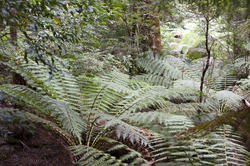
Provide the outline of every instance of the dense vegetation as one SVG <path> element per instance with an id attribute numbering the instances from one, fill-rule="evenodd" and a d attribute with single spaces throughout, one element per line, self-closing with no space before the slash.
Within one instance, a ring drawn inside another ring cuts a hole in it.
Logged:
<path id="1" fill-rule="evenodd" d="M 24 1 L 3 0 L 0 4 L 0 103 L 0 164 L 6 165 L 11 153 L 17 150 L 16 145 L 29 149 L 32 143 L 27 144 L 28 140 L 33 140 L 43 129 L 58 136 L 60 144 L 66 145 L 68 154 L 66 160 L 79 165 L 99 166 L 127 165 L 250 165 L 250 81 L 249 70 L 250 62 L 248 57 L 250 50 L 250 23 L 249 19 L 250 5 L 248 0 L 181 0 L 177 1 L 149 0 L 31 0 Z M 46 162 L 39 165 L 56 165 L 55 162 Z M 10 147 L 15 143 L 15 149 L 10 151 Z M 51 140 L 55 145 L 58 140 Z M 16 163 L 12 165 L 22 165 L 22 163 Z"/>

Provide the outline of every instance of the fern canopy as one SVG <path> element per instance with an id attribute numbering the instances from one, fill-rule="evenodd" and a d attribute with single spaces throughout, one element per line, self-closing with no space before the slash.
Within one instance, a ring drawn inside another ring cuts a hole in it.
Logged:
<path id="1" fill-rule="evenodd" d="M 20 106 L 22 111 L 16 110 L 16 115 L 22 114 L 32 122 L 45 125 L 55 131 L 67 141 L 69 145 L 74 145 L 69 148 L 75 155 L 76 165 L 138 165 L 150 163 L 161 165 L 177 165 L 181 164 L 190 165 L 244 165 L 249 159 L 249 154 L 244 145 L 242 137 L 232 126 L 237 113 L 247 115 L 241 112 L 243 97 L 230 91 L 229 85 L 225 88 L 217 89 L 212 86 L 218 83 L 212 81 L 207 83 L 205 89 L 206 103 L 199 103 L 198 100 L 200 83 L 195 74 L 199 64 L 189 64 L 182 60 L 171 56 L 158 56 L 148 55 L 137 60 L 144 73 L 132 77 L 118 71 L 106 73 L 101 73 L 94 77 L 90 77 L 85 75 L 75 76 L 70 73 L 65 64 L 61 63 L 62 60 L 58 58 L 55 69 L 50 76 L 50 70 L 30 59 L 28 64 L 24 63 L 17 64 L 11 61 L 2 63 L 17 73 L 21 74 L 29 86 L 5 84 L 0 86 L 0 91 L 7 98 L 11 99 L 16 105 Z M 243 90 L 247 85 L 247 80 L 241 80 Z M 115 155 L 121 151 L 125 153 L 121 155 Z M 104 144 L 111 145 L 108 149 Z"/>

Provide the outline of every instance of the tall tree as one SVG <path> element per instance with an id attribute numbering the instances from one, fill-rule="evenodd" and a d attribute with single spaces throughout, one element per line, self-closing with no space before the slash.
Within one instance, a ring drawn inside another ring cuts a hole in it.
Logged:
<path id="1" fill-rule="evenodd" d="M 137 32 L 137 36 L 139 36 L 139 41 L 142 51 L 147 51 L 151 49 L 155 55 L 157 53 L 162 49 L 161 41 L 160 24 L 159 13 L 159 9 L 153 2 L 155 1 L 150 0 L 146 0 L 140 1 L 136 0 L 138 1 L 133 1 L 133 7 L 134 7 L 133 11 L 137 14 L 137 18 L 135 19 L 136 25 L 135 23 L 136 28 L 133 29 L 138 31 Z"/>

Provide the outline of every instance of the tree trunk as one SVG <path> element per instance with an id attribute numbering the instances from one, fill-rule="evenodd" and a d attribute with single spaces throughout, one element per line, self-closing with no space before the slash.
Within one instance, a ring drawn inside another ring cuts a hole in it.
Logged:
<path id="1" fill-rule="evenodd" d="M 161 39 L 160 26 L 159 12 L 158 8 L 153 6 L 152 2 L 154 2 L 151 0 L 144 0 L 137 3 L 136 3 L 134 12 L 138 12 L 138 10 L 140 14 L 137 19 L 137 32 L 139 32 L 138 37 L 139 35 L 139 41 L 141 50 L 144 51 L 152 50 L 154 54 L 154 55 L 160 51 L 162 47 L 161 43 Z"/>
<path id="2" fill-rule="evenodd" d="M 210 22 L 209 17 L 207 17 L 205 18 L 206 24 L 206 31 L 205 35 L 206 41 L 205 45 L 206 43 L 207 58 L 205 66 L 205 68 L 203 68 L 201 79 L 200 90 L 200 103 L 202 103 L 203 99 L 203 88 L 204 84 L 205 76 L 210 64 L 211 50 L 211 48 L 209 46 L 208 41 L 209 43 L 208 37 L 209 39 L 209 24 Z"/>
<path id="3" fill-rule="evenodd" d="M 14 46 L 17 46 L 17 28 L 13 25 L 10 26 L 10 31 L 11 41 Z"/>
<path id="4" fill-rule="evenodd" d="M 152 26 L 150 30 L 150 36 L 149 38 L 150 46 L 154 54 L 154 55 L 159 52 L 160 52 L 161 48 L 162 48 L 161 41 L 160 24 L 159 15 L 158 10 L 156 10 L 150 19 L 152 22 Z"/>
<path id="5" fill-rule="evenodd" d="M 13 45 L 17 46 L 17 34 L 16 21 L 15 21 L 11 23 L 10 26 L 10 31 L 11 41 Z M 13 18 L 16 16 L 17 12 L 15 8 L 13 6 L 10 10 L 10 12 Z"/>

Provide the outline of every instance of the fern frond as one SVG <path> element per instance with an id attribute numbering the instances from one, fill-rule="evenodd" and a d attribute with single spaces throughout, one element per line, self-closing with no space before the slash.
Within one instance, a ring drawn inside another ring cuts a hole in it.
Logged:
<path id="1" fill-rule="evenodd" d="M 178 136 L 185 135 L 185 137 L 192 135 L 193 136 L 196 134 L 202 134 L 207 133 L 213 131 L 217 128 L 224 124 L 233 125 L 235 121 L 237 121 L 238 118 L 240 118 L 248 116 L 249 113 L 247 109 L 243 109 L 239 111 L 235 111 L 233 110 L 228 112 L 212 120 L 208 121 L 207 121 L 198 125 L 194 127 L 189 128 L 189 129 L 178 134 Z"/>
<path id="2" fill-rule="evenodd" d="M 211 79 L 207 81 L 207 86 L 217 91 L 226 90 L 231 90 L 235 84 L 238 80 L 237 76 L 233 75 L 229 75 L 227 74 L 225 75 L 219 76 L 216 78 L 211 78 Z"/>
<path id="3" fill-rule="evenodd" d="M 223 125 L 223 126 L 215 131 L 208 134 L 202 137 L 197 138 L 193 138 L 189 140 L 179 140 L 174 137 L 158 136 L 151 137 L 151 145 L 156 149 L 151 152 L 156 159 L 156 162 L 163 162 L 167 165 L 176 165 L 180 162 L 185 162 L 186 164 L 199 165 L 245 165 L 249 159 L 249 154 L 243 145 L 242 137 L 236 132 L 231 129 L 233 128 L 227 125 Z"/>
<path id="4" fill-rule="evenodd" d="M 161 135 L 157 136 L 151 137 L 151 143 L 154 149 L 151 153 L 154 158 L 156 159 L 156 163 L 162 163 L 170 165 L 177 165 L 182 162 L 185 162 L 185 164 L 195 164 L 199 163 L 199 160 L 193 147 L 191 143 L 185 140 L 185 141 L 176 140 L 175 138 L 171 136 L 166 136 Z"/>
<path id="5" fill-rule="evenodd" d="M 80 102 L 79 104 L 80 96 L 80 88 L 76 79 L 64 66 L 59 58 L 56 58 L 55 65 L 55 66 L 59 68 L 61 70 L 53 70 L 53 72 L 47 67 L 42 64 L 37 64 L 34 60 L 30 59 L 29 58 L 29 63 L 25 63 L 25 60 L 21 57 L 14 57 L 19 59 L 18 64 L 14 61 L 9 61 L 5 63 L 3 63 L 19 74 L 25 79 L 30 86 L 36 88 L 46 94 L 58 99 L 63 100 L 68 103 L 73 110 L 78 111 L 80 107 Z"/>
<path id="6" fill-rule="evenodd" d="M 112 89 L 117 92 L 129 93 L 131 92 L 131 88 L 129 86 L 130 80 L 129 75 L 121 73 L 122 72 L 113 71 L 113 72 L 105 74 L 103 74 L 99 77 L 98 81 L 100 82 L 102 86 L 106 86 L 107 88 Z"/>
<path id="7" fill-rule="evenodd" d="M 100 111 L 108 113 L 113 113 L 120 114 L 127 111 L 132 111 L 140 110 L 146 108 L 150 106 L 161 107 L 166 103 L 166 99 L 181 98 L 187 97 L 190 94 L 183 95 L 182 92 L 174 92 L 177 90 L 169 90 L 164 87 L 160 86 L 151 86 L 147 84 L 143 84 L 134 80 L 126 80 L 124 85 L 117 85 L 118 90 L 112 87 L 119 83 L 117 83 L 116 79 L 121 77 L 120 76 L 114 79 L 109 82 L 109 81 L 113 74 L 110 76 L 105 76 L 109 79 L 101 83 L 100 83 L 99 79 L 85 79 L 82 76 L 82 88 L 81 88 L 83 99 L 82 101 L 84 106 L 84 110 L 92 110 Z M 136 85 L 138 89 L 133 89 L 129 87 Z M 120 75 L 123 77 L 125 75 Z"/>
<path id="8" fill-rule="evenodd" d="M 154 56 L 150 54 L 147 54 L 137 59 L 137 62 L 138 66 L 145 70 L 147 73 L 146 75 L 138 76 L 136 77 L 141 79 L 154 85 L 159 85 L 168 87 L 174 83 L 172 82 L 176 80 L 183 79 L 190 80 L 191 79 L 195 81 L 199 81 L 202 70 L 202 63 L 197 62 L 192 64 L 185 63 L 185 60 L 168 55 L 164 56 Z"/>
<path id="9" fill-rule="evenodd" d="M 148 141 L 147 137 L 142 134 L 140 129 L 136 127 L 124 122 L 125 121 L 120 120 L 120 118 L 105 114 L 100 114 L 99 116 L 104 120 L 105 120 L 104 128 L 114 128 L 115 130 L 116 135 L 118 139 L 122 138 L 124 140 L 126 139 L 130 141 L 132 144 L 137 143 L 141 145 L 148 146 Z"/>
<path id="10" fill-rule="evenodd" d="M 240 83 L 240 89 L 244 90 L 244 91 L 248 92 L 250 88 L 250 76 L 247 77 L 249 78 L 239 80 L 238 83 Z"/>
<path id="11" fill-rule="evenodd" d="M 243 145 L 242 139 L 240 135 L 232 129 L 232 127 L 227 125 L 223 125 L 222 127 L 217 129 L 216 131 L 209 134 L 203 138 L 193 140 L 194 142 L 194 147 L 195 147 L 200 159 L 203 164 L 217 165 L 221 164 L 222 165 L 245 165 L 248 158 L 250 157 L 247 155 L 247 151 Z"/>
<path id="12" fill-rule="evenodd" d="M 172 84 L 172 82 L 168 80 L 170 79 L 165 77 L 164 76 L 151 74 L 141 74 L 143 75 L 138 75 L 133 78 L 144 81 L 150 84 L 151 85 L 156 85 L 156 86 L 158 85 L 163 86 L 169 88 Z"/>
<path id="13" fill-rule="evenodd" d="M 117 92 L 110 88 L 109 87 L 108 85 L 101 85 L 101 83 L 93 79 L 85 79 L 85 77 L 83 77 L 81 78 L 81 82 L 82 88 L 81 86 L 82 98 L 82 109 L 86 111 L 102 112 L 111 113 L 115 113 L 117 112 L 114 108 L 118 102 L 122 100 L 124 96 L 124 93 L 121 93 Z"/>
<path id="14" fill-rule="evenodd" d="M 115 109 L 118 110 L 120 114 L 124 112 L 134 112 L 137 110 L 141 110 L 150 106 L 154 106 L 159 107 L 164 105 L 167 98 L 169 97 L 169 99 L 172 95 L 176 95 L 171 91 L 168 91 L 166 88 L 158 86 L 149 86 L 144 88 L 143 88 L 133 91 L 134 92 L 130 94 L 126 96 L 125 95 L 125 100 L 120 101 Z"/>
<path id="15" fill-rule="evenodd" d="M 200 81 L 200 79 L 202 71 L 202 65 L 203 65 L 200 61 L 196 61 L 194 62 L 188 63 L 186 59 L 178 58 L 174 56 L 166 55 L 168 56 L 165 56 L 166 61 L 167 61 L 172 65 L 176 67 L 180 72 L 181 70 L 182 75 L 181 79 L 187 80 Z"/>
<path id="16" fill-rule="evenodd" d="M 108 148 L 107 151 L 108 152 L 114 152 L 118 150 L 124 150 L 122 151 L 126 150 L 128 152 L 126 153 L 119 158 L 121 161 L 125 161 L 129 159 L 130 159 L 130 165 L 134 165 L 141 164 L 146 162 L 146 160 L 142 158 L 142 154 L 133 149 L 122 143 L 113 139 L 105 137 L 99 139 L 102 140 L 112 144 L 112 147 Z"/>
<path id="17" fill-rule="evenodd" d="M 191 117 L 195 116 L 200 105 L 199 103 L 194 102 L 184 103 L 186 102 L 181 103 L 179 102 L 182 102 L 183 98 L 182 98 L 178 100 L 178 98 L 174 98 L 176 99 L 170 99 L 174 101 L 178 101 L 177 104 L 170 101 L 166 101 L 166 104 L 162 107 L 155 110 L 157 112 L 163 112 L 170 113 L 178 115 L 185 115 L 189 117 Z M 189 101 L 190 100 L 183 100 L 185 101 Z M 186 97 L 185 99 L 187 99 Z"/>
<path id="18" fill-rule="evenodd" d="M 165 129 L 168 133 L 169 134 L 173 134 L 189 128 L 193 126 L 193 124 L 192 120 L 187 117 L 186 116 L 173 114 L 162 112 L 150 111 L 152 112 L 141 112 L 126 114 L 122 115 L 121 117 L 127 120 L 132 123 L 136 123 L 138 125 L 146 125 L 150 126 L 150 124 L 157 124 L 163 126 L 164 126 L 164 131 Z"/>
<path id="19" fill-rule="evenodd" d="M 60 122 L 61 122 L 61 125 L 76 137 L 80 140 L 81 140 L 81 134 L 85 129 L 86 131 L 86 122 L 83 121 L 80 117 L 79 113 L 76 112 L 70 109 L 68 105 L 63 101 L 58 100 L 50 98 L 51 97 L 41 95 L 38 93 L 24 86 L 18 85 L 0 85 L 0 91 L 4 93 L 9 96 L 14 97 L 15 101 L 19 104 L 24 104 L 35 111 L 38 115 L 41 114 L 48 115 L 46 116 L 51 116 Z"/>
<path id="20" fill-rule="evenodd" d="M 138 58 L 137 61 L 138 66 L 142 68 L 147 72 L 155 75 L 167 77 L 170 80 L 174 80 L 178 79 L 182 77 L 182 74 L 180 70 L 172 65 L 167 61 L 166 60 L 163 56 L 144 55 L 144 57 Z"/>
<path id="21" fill-rule="evenodd" d="M 126 166 L 127 164 L 122 162 L 122 161 L 117 159 L 109 154 L 94 148 L 85 146 L 83 145 L 76 145 L 78 146 L 73 146 L 69 148 L 73 152 L 75 156 L 80 156 L 80 159 L 75 163 L 81 166 Z"/>
<path id="22" fill-rule="evenodd" d="M 208 105 L 212 107 L 214 104 L 214 106 L 218 105 L 221 106 L 223 104 L 227 107 L 231 109 L 236 109 L 241 107 L 242 105 L 242 99 L 244 99 L 240 96 L 230 91 L 222 90 L 224 91 L 219 91 L 212 95 L 210 97 L 208 100 L 207 106 Z M 219 108 L 216 109 L 219 110 Z"/>

